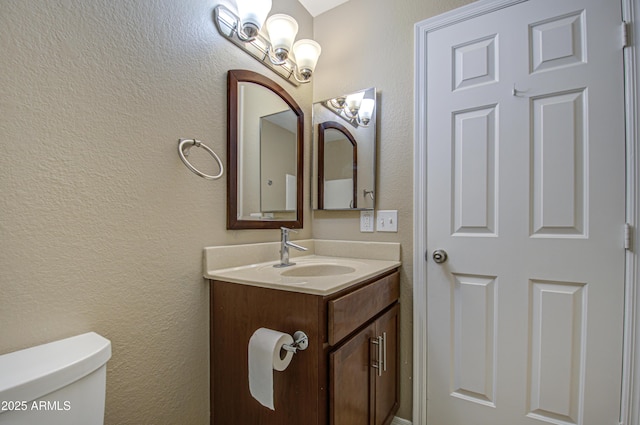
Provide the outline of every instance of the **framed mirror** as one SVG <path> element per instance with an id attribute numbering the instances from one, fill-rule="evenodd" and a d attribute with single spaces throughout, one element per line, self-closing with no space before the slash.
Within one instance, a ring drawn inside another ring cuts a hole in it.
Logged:
<path id="1" fill-rule="evenodd" d="M 312 180 L 313 208 L 319 210 L 372 210 L 375 206 L 376 146 L 376 117 L 377 109 L 375 88 L 370 88 L 319 102 L 313 104 L 314 142 L 314 175 Z"/>
<path id="2" fill-rule="evenodd" d="M 229 70 L 228 75 L 228 132 L 227 165 L 228 169 L 227 186 L 227 229 L 276 229 L 282 227 L 303 228 L 303 112 L 293 98 L 279 85 L 263 75 L 247 70 Z"/>

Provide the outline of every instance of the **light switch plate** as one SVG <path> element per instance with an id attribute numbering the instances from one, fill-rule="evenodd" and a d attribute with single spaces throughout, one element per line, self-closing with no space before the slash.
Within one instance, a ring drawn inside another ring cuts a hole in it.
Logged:
<path id="1" fill-rule="evenodd" d="M 369 210 L 365 211 L 361 211 L 360 224 L 360 231 L 363 232 L 374 232 L 374 211 L 370 211 Z"/>
<path id="2" fill-rule="evenodd" d="M 397 210 L 381 210 L 377 212 L 376 227 L 377 232 L 398 232 L 397 217 Z"/>

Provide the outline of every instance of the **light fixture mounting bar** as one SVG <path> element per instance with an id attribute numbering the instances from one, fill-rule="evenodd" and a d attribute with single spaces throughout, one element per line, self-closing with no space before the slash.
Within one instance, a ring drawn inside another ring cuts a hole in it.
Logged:
<path id="1" fill-rule="evenodd" d="M 290 83 L 295 86 L 301 86 L 294 76 L 295 68 L 295 63 L 289 58 L 281 65 L 274 65 L 269 58 L 269 49 L 270 43 L 266 37 L 259 33 L 254 40 L 246 42 L 238 38 L 239 19 L 233 12 L 223 5 L 217 5 L 214 10 L 214 21 L 219 32 L 222 35 L 228 40 L 247 53 L 252 57 L 279 75 Z"/>

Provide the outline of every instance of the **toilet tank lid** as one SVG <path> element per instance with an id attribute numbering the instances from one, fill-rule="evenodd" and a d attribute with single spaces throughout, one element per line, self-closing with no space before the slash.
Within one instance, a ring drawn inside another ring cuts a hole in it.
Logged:
<path id="1" fill-rule="evenodd" d="M 106 363 L 111 358 L 111 345 L 110 341 L 94 332 L 84 334 L 2 355 L 0 355 L 0 400 L 7 400 L 32 401 L 67 385 L 91 373 Z"/>

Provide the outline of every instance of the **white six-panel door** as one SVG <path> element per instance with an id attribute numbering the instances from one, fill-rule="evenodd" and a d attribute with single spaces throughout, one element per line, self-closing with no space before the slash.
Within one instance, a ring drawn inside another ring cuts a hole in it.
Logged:
<path id="1" fill-rule="evenodd" d="M 449 255 L 443 264 L 429 258 L 427 267 L 428 425 L 509 425 L 545 423 L 599 425 L 617 425 L 620 406 L 624 283 L 625 143 L 620 4 L 612 0 L 532 0 L 430 32 L 427 44 L 427 81 L 425 99 L 427 120 L 427 255 L 440 248 Z"/>

